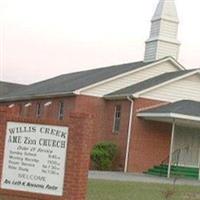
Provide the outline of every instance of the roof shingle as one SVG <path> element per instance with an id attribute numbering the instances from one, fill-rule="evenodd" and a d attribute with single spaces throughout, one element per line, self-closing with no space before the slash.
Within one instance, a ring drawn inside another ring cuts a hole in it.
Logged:
<path id="1" fill-rule="evenodd" d="M 162 74 L 160 75 L 146 80 L 130 86 L 119 90 L 106 95 L 105 96 L 106 98 L 119 97 L 129 96 L 137 92 L 139 92 L 146 89 L 150 88 L 157 85 L 179 77 L 187 74 L 196 70 L 186 70 L 182 71 L 172 72 Z"/>
<path id="2" fill-rule="evenodd" d="M 25 85 L 13 83 L 6 82 L 0 81 L 0 97 L 1 97 L 15 91 L 26 88 L 27 86 Z"/>
<path id="3" fill-rule="evenodd" d="M 74 91 L 90 85 L 110 78 L 119 75 L 145 66 L 151 64 L 142 62 L 144 61 L 141 61 L 137 62 L 119 65 L 107 67 L 84 71 L 67 74 L 55 77 L 44 81 L 29 85 L 27 88 L 20 91 L 12 92 L 12 94 L 6 95 L 0 98 L 0 101 L 10 101 L 15 100 L 30 99 L 35 97 L 48 96 L 63 94 L 73 95 L 73 91 Z"/>
<path id="4" fill-rule="evenodd" d="M 181 101 L 177 101 L 179 102 L 172 103 L 162 106 L 156 108 L 150 109 L 143 111 L 139 112 L 143 114 L 148 113 L 165 114 L 169 113 L 180 114 L 187 115 L 191 116 L 200 117 L 200 102 L 196 101 L 187 100 L 183 100 Z"/>

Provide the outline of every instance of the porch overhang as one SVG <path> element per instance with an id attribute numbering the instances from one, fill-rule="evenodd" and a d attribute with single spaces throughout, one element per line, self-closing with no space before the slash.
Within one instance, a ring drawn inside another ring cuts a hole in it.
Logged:
<path id="1" fill-rule="evenodd" d="M 137 113 L 137 116 L 145 119 L 146 120 L 156 121 L 169 123 L 173 123 L 175 119 L 176 123 L 177 124 L 186 125 L 184 126 L 200 127 L 200 102 L 190 101 L 179 101 L 181 102 L 177 102 L 158 107 L 152 109 L 144 110 L 146 111 L 141 111 Z"/>
<path id="2" fill-rule="evenodd" d="M 154 121 L 171 123 L 172 124 L 171 135 L 170 144 L 169 159 L 168 164 L 167 177 L 170 178 L 173 155 L 175 134 L 176 130 L 176 126 L 180 124 L 184 129 L 187 127 L 193 127 L 191 128 L 197 127 L 200 131 L 200 102 L 188 100 L 184 100 L 177 102 L 168 104 L 141 111 L 141 109 L 137 114 L 137 116 L 145 119 Z M 198 150 L 198 157 L 199 179 L 200 181 L 200 150 Z M 181 151 L 181 149 L 178 150 Z"/>

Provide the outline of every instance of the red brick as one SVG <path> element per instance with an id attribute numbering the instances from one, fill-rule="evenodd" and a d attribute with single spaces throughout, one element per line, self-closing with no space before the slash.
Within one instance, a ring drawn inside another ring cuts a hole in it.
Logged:
<path id="1" fill-rule="evenodd" d="M 103 98 L 89 96 L 80 95 L 71 97 L 56 98 L 39 100 L 32 100 L 32 105 L 25 117 L 31 120 L 35 120 L 35 112 L 37 103 L 40 102 L 44 104 L 49 101 L 53 103 L 44 112 L 40 120 L 44 120 L 58 124 L 62 123 L 67 124 L 70 122 L 69 112 L 84 112 L 93 115 L 93 120 L 94 132 L 91 137 L 90 144 L 90 151 L 97 142 L 110 140 L 118 145 L 120 149 L 120 154 L 118 162 L 117 169 L 123 170 L 124 166 L 126 150 L 128 126 L 130 111 L 130 102 L 127 100 L 106 100 Z M 168 156 L 170 138 L 171 126 L 168 124 L 157 122 L 152 122 L 139 119 L 136 115 L 136 111 L 156 105 L 156 106 L 167 103 L 165 102 L 139 98 L 134 100 L 134 113 L 132 127 L 132 132 L 128 170 L 135 172 L 142 172 L 153 166 L 154 164 L 158 164 Z M 119 104 L 122 106 L 121 125 L 119 133 L 113 133 L 113 125 L 115 106 Z M 64 101 L 66 105 L 65 110 L 65 117 L 62 121 L 58 119 L 58 110 L 60 101 Z M 22 101 L 24 102 L 16 102 L 16 111 L 12 110 L 12 115 L 20 116 L 20 106 L 31 101 Z M 4 107 L 9 104 L 3 104 Z"/>
<path id="2" fill-rule="evenodd" d="M 2 199 L 6 199 L 10 197 L 15 200 L 85 200 L 86 197 L 88 173 L 90 154 L 90 145 L 91 135 L 93 131 L 93 118 L 91 115 L 82 113 L 72 113 L 69 117 L 69 122 L 54 120 L 56 119 L 44 119 L 24 118 L 18 116 L 6 115 L 5 110 L 4 112 L 0 112 L 0 130 L 1 134 L 0 153 L 0 178 L 2 171 L 2 167 L 4 148 L 4 144 L 6 132 L 6 122 L 8 121 L 23 122 L 32 123 L 47 124 L 65 126 L 69 126 L 69 135 L 67 153 L 66 163 L 66 167 L 64 181 L 64 192 L 62 197 L 40 194 L 36 194 L 32 193 L 9 190 L 0 189 L 0 194 L 2 195 Z"/>
<path id="3" fill-rule="evenodd" d="M 159 165 L 165 159 L 166 159 L 169 154 L 170 143 L 171 133 L 171 125 L 166 123 L 147 121 L 136 116 L 138 110 L 151 107 L 156 105 L 157 106 L 167 102 L 162 102 L 153 100 L 145 99 L 137 99 L 134 104 L 134 111 L 132 135 L 131 139 L 129 159 L 128 166 L 128 171 L 137 172 L 143 172 L 155 165 Z"/>

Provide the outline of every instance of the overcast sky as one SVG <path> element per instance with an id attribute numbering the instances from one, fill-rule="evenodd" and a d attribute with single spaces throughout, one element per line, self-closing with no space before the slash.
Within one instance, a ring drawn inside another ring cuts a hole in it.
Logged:
<path id="1" fill-rule="evenodd" d="M 80 70 L 89 69 L 116 64 L 138 61 L 143 59 L 144 51 L 144 41 L 148 38 L 150 29 L 150 20 L 156 7 L 158 0 L 0 0 L 0 47 L 0 80 L 22 83 L 31 83 L 61 74 Z M 177 8 L 180 20 L 179 31 L 179 39 L 182 43 L 179 60 L 186 68 L 200 67 L 200 30 L 199 26 L 200 12 L 200 0 L 176 0 Z"/>

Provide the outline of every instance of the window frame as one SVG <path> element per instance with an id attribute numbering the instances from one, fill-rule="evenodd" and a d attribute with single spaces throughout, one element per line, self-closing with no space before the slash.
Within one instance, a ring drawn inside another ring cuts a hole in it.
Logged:
<path id="1" fill-rule="evenodd" d="M 42 114 L 42 106 L 40 102 L 39 101 L 36 105 L 36 116 L 37 118 L 41 118 Z"/>
<path id="2" fill-rule="evenodd" d="M 59 104 L 58 117 L 59 120 L 63 120 L 64 118 L 64 117 L 65 111 L 64 113 L 65 109 L 65 105 L 64 101 L 60 101 Z"/>
<path id="3" fill-rule="evenodd" d="M 21 109 L 20 107 L 21 111 L 20 110 L 21 114 L 20 115 L 24 117 L 28 117 L 30 114 L 30 110 L 29 109 L 32 105 L 32 103 L 30 102 L 24 102 L 24 103 L 19 105 L 21 105 Z"/>
<path id="4" fill-rule="evenodd" d="M 122 108 L 121 104 L 116 104 L 118 105 L 115 105 L 114 117 L 113 124 L 113 128 L 112 132 L 115 133 L 119 133 L 120 132 L 121 124 L 121 118 Z"/>

